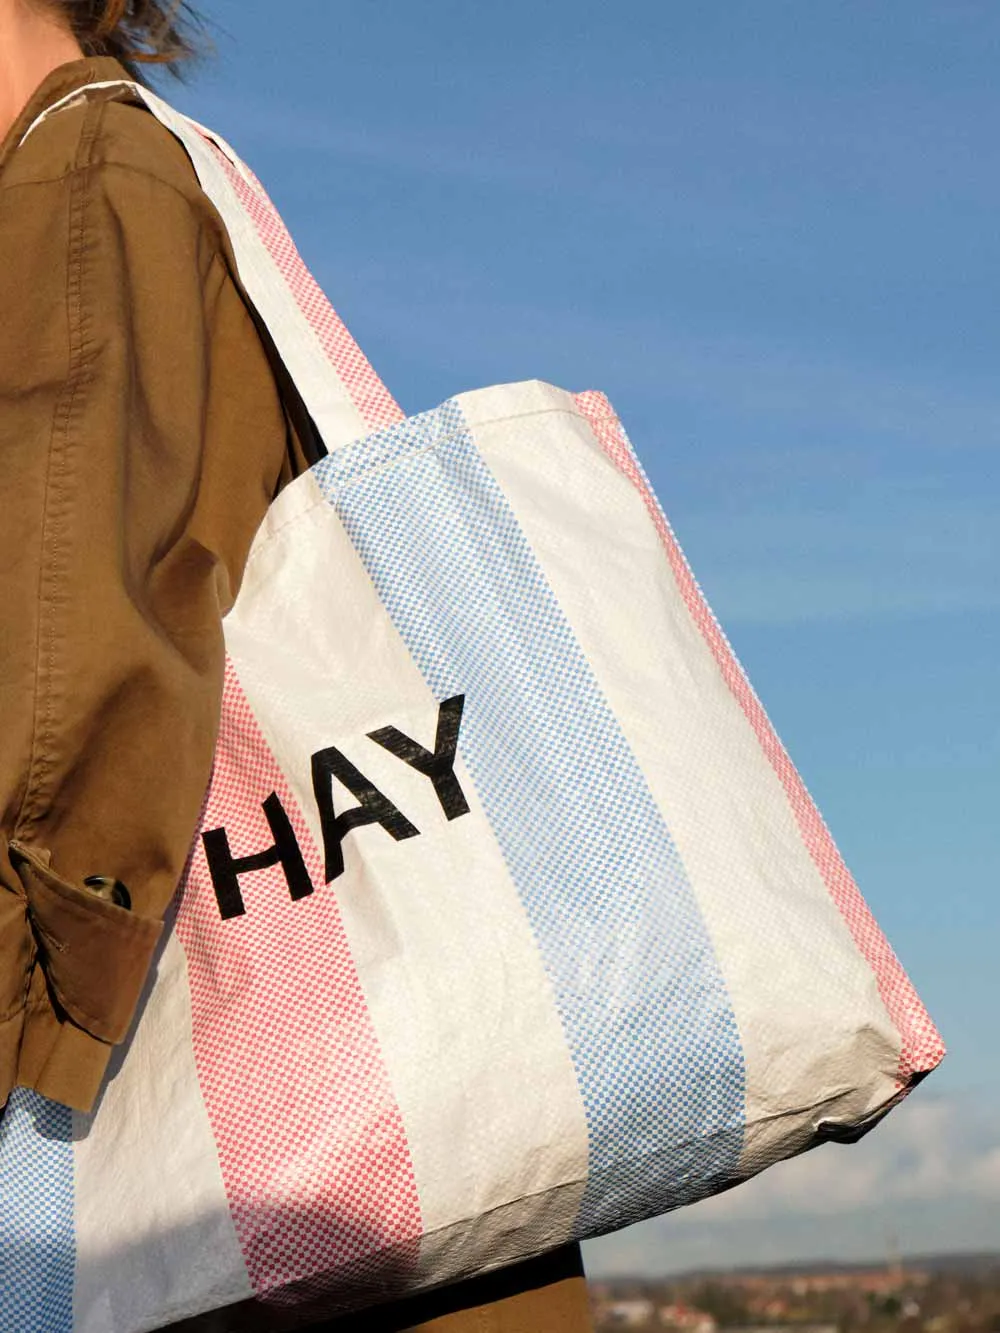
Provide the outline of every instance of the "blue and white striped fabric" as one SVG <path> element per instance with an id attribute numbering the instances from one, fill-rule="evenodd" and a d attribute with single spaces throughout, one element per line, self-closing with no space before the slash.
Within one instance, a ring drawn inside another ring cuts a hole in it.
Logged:
<path id="1" fill-rule="evenodd" d="M 710 1194 L 735 1176 L 742 1142 L 744 1079 L 742 1047 L 723 977 L 669 829 L 601 688 L 506 499 L 476 446 L 457 400 L 378 436 L 335 452 L 312 473 L 341 519 L 405 645 L 436 699 L 464 694 L 463 755 L 537 941 L 567 1040 L 586 1113 L 589 1158 L 578 1227 L 588 1235 L 650 1214 Z"/>
<path id="2" fill-rule="evenodd" d="M 0 1233 L 4 1237 L 0 1255 L 0 1329 L 30 1333 L 72 1333 L 75 1265 L 73 1126 L 70 1111 L 20 1088 L 13 1093 L 4 1112 L 0 1161 Z"/>

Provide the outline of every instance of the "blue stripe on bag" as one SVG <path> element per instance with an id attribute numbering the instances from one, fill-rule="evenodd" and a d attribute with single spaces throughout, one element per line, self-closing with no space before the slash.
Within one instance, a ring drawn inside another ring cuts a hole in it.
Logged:
<path id="1" fill-rule="evenodd" d="M 75 1267 L 74 1210 L 74 1171 L 71 1111 L 22 1088 L 13 1091 L 0 1121 L 0 1329 L 28 1333 L 71 1333 L 73 1324 L 73 1298 Z"/>
<path id="2" fill-rule="evenodd" d="M 437 698 L 466 695 L 460 746 L 533 928 L 555 995 L 585 1106 L 589 1138 L 589 1175 L 576 1234 L 588 1236 L 701 1197 L 734 1176 L 742 1144 L 744 1113 L 744 1057 L 726 989 L 677 850 L 613 713 L 505 497 L 479 454 L 456 401 L 329 455 L 312 473 L 340 516 L 408 648 Z"/>

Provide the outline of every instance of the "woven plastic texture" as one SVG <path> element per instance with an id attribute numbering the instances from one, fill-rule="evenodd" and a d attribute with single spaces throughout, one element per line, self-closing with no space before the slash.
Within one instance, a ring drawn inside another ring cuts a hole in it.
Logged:
<path id="1" fill-rule="evenodd" d="M 933 1069 L 943 1057 L 945 1045 L 900 963 L 874 919 L 839 852 L 828 829 L 706 601 L 621 424 L 605 394 L 591 391 L 577 395 L 575 400 L 609 458 L 635 484 L 660 535 L 669 562 L 688 609 L 710 647 L 724 679 L 741 706 L 784 789 L 805 844 L 861 952 L 876 975 L 883 1001 L 901 1036 L 900 1085 L 908 1085 L 915 1074 Z"/>
<path id="2" fill-rule="evenodd" d="M 691 1201 L 723 1185 L 737 1169 L 744 1115 L 743 1056 L 724 982 L 670 832 L 508 503 L 477 450 L 457 402 L 452 402 L 320 461 L 312 474 L 334 504 L 412 656 L 438 699 L 464 693 L 463 754 L 524 905 L 552 982 L 585 1105 L 590 1139 L 589 1181 L 578 1220 L 578 1235 L 594 1234 Z"/>
<path id="3" fill-rule="evenodd" d="M 75 1261 L 72 1111 L 22 1088 L 13 1090 L 0 1121 L 0 1231 L 5 1239 L 0 1251 L 0 1329 L 18 1333 L 71 1333 L 73 1322 L 73 1294 Z"/>
<path id="4" fill-rule="evenodd" d="M 276 792 L 291 822 L 316 893 L 294 902 L 279 864 L 240 877 L 247 912 L 236 919 L 222 921 L 202 849 L 195 854 L 175 926 L 188 960 L 195 1056 L 201 1088 L 218 1146 L 220 1164 L 239 1240 L 254 1289 L 264 1294 L 371 1259 L 377 1270 L 380 1256 L 421 1234 L 421 1216 L 405 1135 L 333 895 L 325 888 L 322 862 L 291 793 L 262 736 L 230 665 L 227 670 L 222 726 L 203 827 L 225 827 L 236 858 L 264 851 L 275 841 L 261 810 L 264 799 Z"/>

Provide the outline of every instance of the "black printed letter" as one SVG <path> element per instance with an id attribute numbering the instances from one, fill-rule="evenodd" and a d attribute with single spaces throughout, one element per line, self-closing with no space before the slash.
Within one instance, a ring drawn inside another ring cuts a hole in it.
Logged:
<path id="1" fill-rule="evenodd" d="M 233 858 L 225 827 L 206 831 L 202 835 L 207 861 L 222 919 L 229 919 L 245 914 L 245 907 L 239 883 L 239 875 L 281 863 L 292 900 L 298 900 L 312 893 L 313 889 L 293 828 L 277 794 L 273 792 L 263 804 L 263 810 L 274 838 L 274 844 L 264 851 L 241 858 Z"/>
<path id="2" fill-rule="evenodd" d="M 429 751 L 393 727 L 385 727 L 369 734 L 369 738 L 430 779 L 440 803 L 449 821 L 469 812 L 469 806 L 454 772 L 454 768 L 465 695 L 458 695 L 443 701 L 440 706 L 434 753 Z"/>
<path id="3" fill-rule="evenodd" d="M 312 773 L 314 793 L 318 808 L 324 845 L 326 878 L 328 883 L 344 872 L 342 844 L 343 837 L 354 828 L 377 822 L 397 841 L 419 835 L 419 830 L 405 818 L 399 809 L 386 797 L 336 748 L 331 747 L 312 755 Z M 335 777 L 359 799 L 360 805 L 336 815 L 332 800 L 331 777 Z"/>

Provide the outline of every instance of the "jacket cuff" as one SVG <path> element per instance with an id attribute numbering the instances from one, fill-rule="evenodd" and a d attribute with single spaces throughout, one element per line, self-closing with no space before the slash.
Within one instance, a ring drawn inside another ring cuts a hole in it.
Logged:
<path id="1" fill-rule="evenodd" d="M 114 1047 L 91 1036 L 73 1023 L 61 1020 L 50 1007 L 29 1010 L 26 1015 L 15 1080 L 17 1084 L 34 1089 L 41 1096 L 85 1114 L 94 1110 L 102 1089 Z"/>
<path id="2" fill-rule="evenodd" d="M 118 1043 L 126 1037 L 162 930 L 162 922 L 139 916 L 75 885 L 55 874 L 36 854 L 12 841 L 9 855 L 25 890 L 31 927 L 38 947 L 40 961 L 51 989 L 66 1015 L 85 1032 L 105 1043 Z"/>

